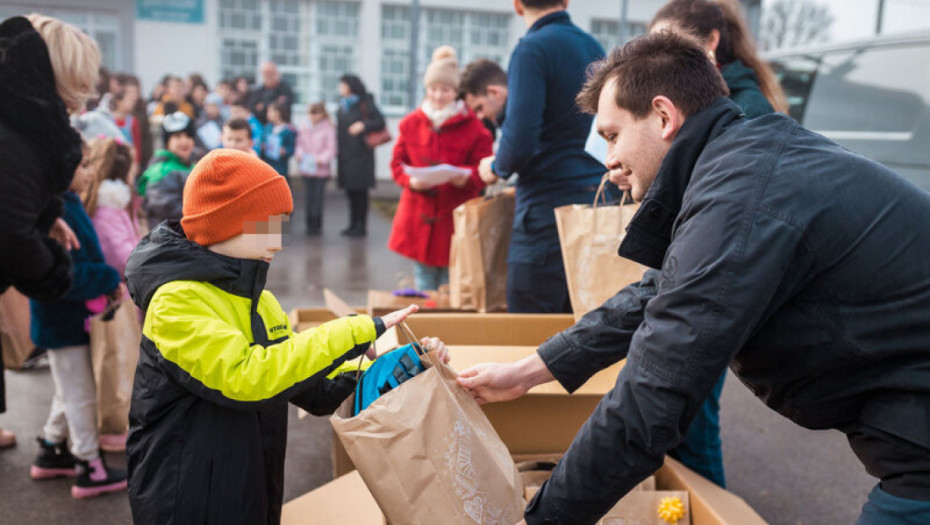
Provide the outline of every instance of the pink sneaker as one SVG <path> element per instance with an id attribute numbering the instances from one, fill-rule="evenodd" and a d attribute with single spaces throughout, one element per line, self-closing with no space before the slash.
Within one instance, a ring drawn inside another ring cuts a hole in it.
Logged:
<path id="1" fill-rule="evenodd" d="M 121 469 L 108 468 L 101 457 L 89 461 L 77 460 L 78 477 L 71 490 L 72 498 L 81 499 L 95 497 L 107 493 L 126 490 L 128 485 L 126 472 Z"/>
<path id="2" fill-rule="evenodd" d="M 110 452 L 124 452 L 126 449 L 126 444 L 128 433 L 123 433 L 119 434 L 100 434 L 98 438 L 100 448 L 105 451 Z"/>

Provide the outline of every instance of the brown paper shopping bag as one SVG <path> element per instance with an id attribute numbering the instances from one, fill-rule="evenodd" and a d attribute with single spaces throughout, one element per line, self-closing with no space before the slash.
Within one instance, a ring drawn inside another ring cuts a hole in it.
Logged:
<path id="1" fill-rule="evenodd" d="M 515 197 L 512 192 L 505 190 L 495 194 L 469 200 L 456 208 L 453 212 L 454 231 L 450 251 L 449 278 L 450 284 L 450 300 L 452 307 L 467 310 L 476 310 L 481 313 L 506 311 L 506 291 L 507 259 L 514 217 Z"/>
<path id="2" fill-rule="evenodd" d="M 646 267 L 619 256 L 617 250 L 626 232 L 626 228 L 638 208 L 638 204 L 608 205 L 598 205 L 608 179 L 606 174 L 601 182 L 593 205 L 571 205 L 560 207 L 555 210 L 556 221 L 572 308 L 576 320 L 580 319 L 584 314 L 598 307 L 628 284 L 641 280 Z"/>
<path id="3" fill-rule="evenodd" d="M 35 347 L 30 335 L 30 323 L 31 319 L 29 301 L 26 297 L 12 287 L 0 294 L 0 331 L 3 359 L 2 366 L 8 369 L 20 369 Z"/>
<path id="4" fill-rule="evenodd" d="M 428 369 L 383 395 L 356 416 L 351 415 L 355 395 L 348 398 L 330 420 L 335 431 L 366 484 L 390 523 L 409 525 L 460 524 L 511 525 L 521 520 L 524 506 L 522 481 L 509 452 L 476 402 L 455 381 L 456 373 L 430 353 L 421 357 Z"/>
<path id="5" fill-rule="evenodd" d="M 141 339 L 141 329 L 136 308 L 130 301 L 116 303 L 100 314 L 92 318 L 90 324 L 90 333 L 92 364 L 97 393 L 98 417 L 99 431 L 104 434 L 120 434 L 128 431 L 128 414 L 130 405 L 134 375 L 138 358 Z"/>

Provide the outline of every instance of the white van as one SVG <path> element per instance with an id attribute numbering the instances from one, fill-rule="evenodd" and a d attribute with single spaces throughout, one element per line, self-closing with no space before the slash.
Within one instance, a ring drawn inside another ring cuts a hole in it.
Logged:
<path id="1" fill-rule="evenodd" d="M 879 37 L 848 43 L 772 53 L 766 56 L 780 80 L 790 103 L 789 113 L 807 128 L 822 134 L 849 149 L 878 161 L 925 189 L 930 191 L 930 32 L 923 31 L 919 33 Z"/>

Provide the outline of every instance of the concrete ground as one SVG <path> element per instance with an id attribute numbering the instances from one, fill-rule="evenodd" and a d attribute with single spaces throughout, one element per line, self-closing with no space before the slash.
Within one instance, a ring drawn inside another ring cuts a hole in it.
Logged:
<path id="1" fill-rule="evenodd" d="M 722 436 L 729 489 L 746 500 L 772 525 L 832 525 L 853 523 L 874 481 L 863 470 L 839 432 L 813 432 L 800 428 L 768 409 L 730 373 L 722 397 Z M 368 288 L 389 289 L 412 272 L 412 264 L 386 249 L 390 223 L 372 211 L 367 239 L 347 239 L 337 234 L 347 223 L 347 205 L 342 193 L 328 193 L 323 237 L 305 238 L 300 191 L 297 187 L 297 210 L 288 247 L 274 260 L 267 287 L 275 293 L 286 310 L 300 306 L 323 305 L 322 286 L 329 287 L 352 304 L 364 304 Z M 125 524 L 131 522 L 126 493 L 113 494 L 87 501 L 71 500 L 68 480 L 32 482 L 27 473 L 37 448 L 33 437 L 39 433 L 50 406 L 52 386 L 47 368 L 30 371 L 6 372 L 8 413 L 0 415 L 0 426 L 16 432 L 20 442 L 15 448 L 0 452 L 0 525 L 27 524 Z M 327 419 L 310 417 L 299 420 L 292 408 L 286 469 L 285 502 L 331 480 L 330 431 Z M 124 454 L 107 454 L 110 465 L 125 465 Z M 380 193 L 392 193 L 392 188 L 383 188 Z"/>

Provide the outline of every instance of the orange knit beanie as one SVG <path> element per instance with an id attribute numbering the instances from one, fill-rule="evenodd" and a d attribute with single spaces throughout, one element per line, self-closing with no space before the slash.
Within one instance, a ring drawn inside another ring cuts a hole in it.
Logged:
<path id="1" fill-rule="evenodd" d="M 196 165 L 188 177 L 183 194 L 183 216 L 181 223 L 187 238 L 203 246 L 208 246 L 231 238 L 243 233 L 245 222 L 267 222 L 271 216 L 290 214 L 293 210 L 293 201 L 287 181 L 270 166 L 251 154 L 229 149 L 216 149 L 204 156 Z"/>

